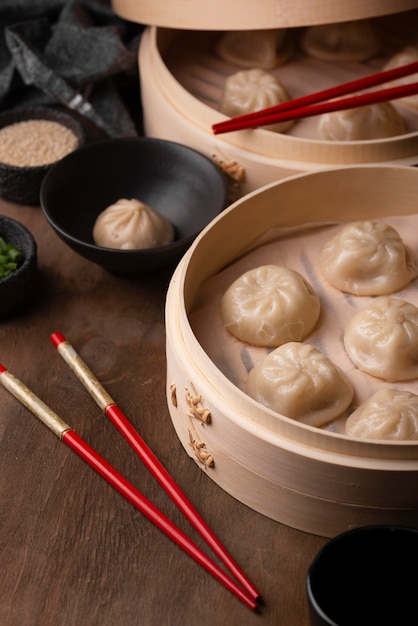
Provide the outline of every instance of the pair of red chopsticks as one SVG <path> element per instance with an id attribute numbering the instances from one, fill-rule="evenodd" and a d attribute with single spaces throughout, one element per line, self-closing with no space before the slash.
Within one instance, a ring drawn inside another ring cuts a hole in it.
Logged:
<path id="1" fill-rule="evenodd" d="M 418 82 L 406 84 L 335 100 L 331 99 L 392 81 L 418 72 L 418 61 L 399 67 L 374 74 L 305 96 L 290 100 L 268 108 L 232 118 L 222 122 L 212 125 L 213 134 L 218 134 L 240 130 L 255 128 L 261 126 L 293 120 L 345 109 L 354 108 L 410 96 L 418 93 Z"/>
<path id="2" fill-rule="evenodd" d="M 103 412 L 107 415 L 170 497 L 223 563 L 235 577 L 236 581 L 228 575 L 213 561 L 184 533 L 112 466 L 91 447 L 79 435 L 28 388 L 0 364 L 0 382 L 10 392 L 98 473 L 162 531 L 216 578 L 231 592 L 253 610 L 258 608 L 261 598 L 260 594 L 232 558 L 174 480 L 84 362 L 61 333 L 57 332 L 51 335 L 51 339 L 61 356 L 92 396 Z"/>

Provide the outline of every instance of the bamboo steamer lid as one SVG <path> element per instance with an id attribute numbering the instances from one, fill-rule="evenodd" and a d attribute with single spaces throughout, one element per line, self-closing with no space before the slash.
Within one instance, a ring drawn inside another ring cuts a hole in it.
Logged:
<path id="1" fill-rule="evenodd" d="M 274 181 L 297 173 L 354 164 L 384 163 L 389 164 L 414 165 L 418 163 L 418 113 L 409 111 L 410 127 L 404 134 L 388 138 L 362 141 L 320 141 L 311 130 L 314 118 L 303 122 L 309 130 L 308 134 L 295 132 L 277 133 L 263 129 L 249 130 L 213 136 L 211 125 L 227 118 L 215 108 L 225 77 L 225 69 L 209 50 L 215 33 L 205 32 L 195 33 L 180 31 L 151 26 L 143 33 L 139 50 L 139 64 L 141 79 L 141 93 L 145 135 L 174 140 L 194 148 L 244 174 L 240 183 L 241 193 L 247 193 Z M 278 69 L 293 83 L 294 97 L 357 77 L 346 72 L 353 70 L 325 62 L 319 67 L 317 63 L 305 69 L 304 61 L 296 61 Z M 374 70 L 361 68 L 363 75 Z M 318 80 L 327 81 L 319 87 Z M 328 75 L 332 71 L 332 83 Z"/>
<path id="2" fill-rule="evenodd" d="M 125 19 L 148 25 L 197 30 L 237 30 L 291 27 L 346 21 L 373 17 L 406 11 L 417 8 L 417 0 L 343 0 L 318 0 L 314 2 L 303 0 L 262 0 L 258 2 L 251 0 L 242 0 L 238 3 L 234 0 L 192 0 L 170 0 L 166 3 L 159 0 L 112 0 L 112 7 L 117 14 Z"/>
<path id="3" fill-rule="evenodd" d="M 410 167 L 365 165 L 331 169 L 301 174 L 273 183 L 251 193 L 230 206 L 199 235 L 176 269 L 169 286 L 166 304 L 167 401 L 174 428 L 187 453 L 210 478 L 235 498 L 268 517 L 295 528 L 322 536 L 331 537 L 353 526 L 380 523 L 398 523 L 415 526 L 418 522 L 418 441 L 382 441 L 353 439 L 339 432 L 312 427 L 278 414 L 251 399 L 227 374 L 203 347 L 202 338 L 192 321 L 196 305 L 202 308 L 202 292 L 208 281 L 259 246 L 260 240 L 281 228 L 296 228 L 303 225 L 371 219 L 388 219 L 394 215 L 404 219 L 417 219 L 418 170 Z M 202 324 L 214 329 L 213 314 Z"/>

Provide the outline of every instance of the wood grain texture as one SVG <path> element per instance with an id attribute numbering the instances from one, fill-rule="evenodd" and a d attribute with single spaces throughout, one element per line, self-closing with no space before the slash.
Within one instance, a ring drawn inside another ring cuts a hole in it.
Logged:
<path id="1" fill-rule="evenodd" d="M 164 303 L 170 272 L 147 278 L 127 279 L 110 275 L 75 254 L 60 241 L 44 219 L 39 207 L 22 207 L 0 200 L 0 212 L 26 224 L 38 242 L 39 280 L 34 297 L 22 313 L 0 324 L 0 361 L 35 392 L 200 545 L 207 549 L 58 355 L 49 339 L 52 332 L 63 332 L 124 411 L 263 595 L 266 603 L 259 616 L 251 612 L 150 523 L 4 390 L 0 387 L 0 624 L 9 626 L 241 626 L 269 625 L 304 626 L 308 624 L 304 581 L 310 561 L 326 540 L 278 524 L 242 505 L 217 486 L 188 458 L 174 431 L 168 412 L 165 394 L 165 344 Z"/>

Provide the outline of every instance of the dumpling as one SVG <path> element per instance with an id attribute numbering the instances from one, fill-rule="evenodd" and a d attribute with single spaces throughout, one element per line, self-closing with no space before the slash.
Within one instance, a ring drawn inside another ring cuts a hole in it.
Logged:
<path id="1" fill-rule="evenodd" d="M 155 247 L 165 245 L 173 241 L 175 234 L 173 224 L 163 216 L 155 212 L 152 208 L 136 199 L 120 199 L 100 213 L 94 225 L 93 232 L 93 238 L 96 244 L 104 247 L 129 250 Z"/>
<path id="2" fill-rule="evenodd" d="M 363 61 L 374 57 L 379 51 L 380 45 L 379 40 L 370 22 L 363 20 L 311 26 L 302 31 L 299 44 L 303 51 L 311 57 L 327 61 Z"/>
<path id="3" fill-rule="evenodd" d="M 268 347 L 276 347 L 289 341 L 299 341 L 305 338 L 316 325 L 320 312 L 320 304 L 319 297 L 303 276 L 294 270 L 276 265 L 264 265 L 247 271 L 235 280 L 223 295 L 221 305 L 221 312 L 225 328 L 237 338 L 252 345 Z"/>
<path id="4" fill-rule="evenodd" d="M 397 440 L 418 440 L 418 395 L 408 391 L 385 388 L 376 392 L 365 402 L 361 405 L 346 419 L 345 434 L 355 437 L 374 439 Z"/>
<path id="5" fill-rule="evenodd" d="M 327 281 L 339 290 L 359 296 L 373 296 L 393 293 L 407 286 L 417 275 L 418 271 L 410 252 L 404 244 L 398 232 L 391 225 L 372 221 L 352 222 L 343 227 L 324 245 L 320 255 L 319 266 L 322 274 Z"/>
<path id="6" fill-rule="evenodd" d="M 244 70 L 238 72 L 228 77 L 225 82 L 219 106 L 219 110 L 230 117 L 238 116 L 273 106 L 289 100 L 289 96 L 284 88 L 278 80 L 271 74 L 257 67 L 256 69 Z M 292 125 L 293 121 L 279 123 L 266 126 L 266 128 L 277 132 L 284 131 Z"/>
<path id="7" fill-rule="evenodd" d="M 378 139 L 401 135 L 407 131 L 403 117 L 390 102 L 383 102 L 365 106 L 325 113 L 319 116 L 317 131 L 318 137 L 323 140 L 340 141 L 357 141 Z"/>
<path id="8" fill-rule="evenodd" d="M 418 61 L 418 46 L 408 46 L 393 56 L 386 64 L 383 68 L 384 71 L 397 68 L 401 66 L 413 63 Z M 412 74 L 412 75 L 397 79 L 393 81 L 386 83 L 384 87 L 388 88 L 400 85 L 404 85 L 415 82 L 417 79 L 416 74 Z M 418 94 L 414 94 L 397 100 L 398 102 L 417 110 L 418 108 Z"/>
<path id="9" fill-rule="evenodd" d="M 350 320 L 345 329 L 344 336 L 344 343 L 347 354 L 351 360 L 360 370 L 378 378 L 391 382 L 412 380 L 418 378 L 418 308 L 405 300 L 384 296 L 377 299 L 368 307 L 360 311 Z"/>
<path id="10" fill-rule="evenodd" d="M 272 69 L 285 63 L 289 58 L 293 51 L 293 45 L 287 29 L 265 29 L 267 30 L 233 31 L 227 32 L 222 34 L 216 45 L 216 52 L 221 59 L 242 68 L 251 68 L 258 67 L 265 70 Z"/>
<path id="11" fill-rule="evenodd" d="M 313 426 L 320 427 L 341 416 L 351 403 L 353 396 L 353 386 L 342 370 L 326 356 L 312 345 L 296 342 L 289 342 L 279 347 L 258 362 L 249 373 L 247 381 L 247 393 L 258 402 L 283 415 Z"/>

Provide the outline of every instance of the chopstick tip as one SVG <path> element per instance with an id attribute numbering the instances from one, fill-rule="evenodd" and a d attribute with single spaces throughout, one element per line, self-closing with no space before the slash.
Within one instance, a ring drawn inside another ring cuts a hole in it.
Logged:
<path id="1" fill-rule="evenodd" d="M 0 362 L 0 374 L 1 374 L 7 371 L 7 370 Z"/>
<path id="2" fill-rule="evenodd" d="M 51 340 L 55 347 L 56 347 L 60 346 L 58 345 L 66 341 L 65 337 L 59 332 L 55 332 L 51 334 Z"/>

